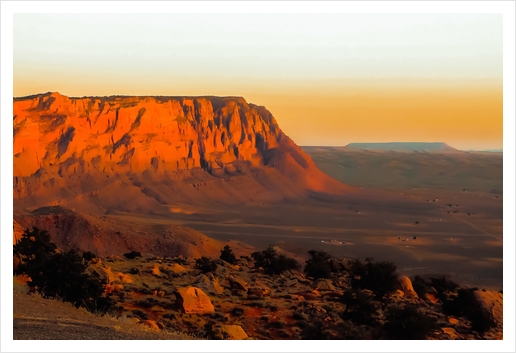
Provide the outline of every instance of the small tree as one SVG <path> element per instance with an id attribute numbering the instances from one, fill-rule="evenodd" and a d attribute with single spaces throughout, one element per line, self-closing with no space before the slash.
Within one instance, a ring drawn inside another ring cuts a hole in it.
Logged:
<path id="1" fill-rule="evenodd" d="M 437 328 L 436 320 L 419 311 L 415 306 L 409 306 L 398 307 L 400 306 L 393 306 L 388 308 L 386 316 L 386 322 L 383 326 L 386 333 L 387 339 L 402 340 L 422 340 L 426 339 L 428 334 Z"/>
<path id="2" fill-rule="evenodd" d="M 330 259 L 330 255 L 323 251 L 310 250 L 308 253 L 311 255 L 311 259 L 306 261 L 306 265 L 304 271 L 307 275 L 316 278 L 331 278 L 331 267 L 328 261 Z"/>
<path id="3" fill-rule="evenodd" d="M 341 302 L 345 305 L 345 309 L 341 316 L 345 320 L 350 320 L 356 324 L 361 325 L 367 325 L 372 326 L 378 324 L 378 310 L 379 308 L 378 303 L 373 300 L 370 296 L 359 290 L 346 290 L 341 298 Z"/>
<path id="4" fill-rule="evenodd" d="M 237 259 L 232 250 L 227 244 L 222 251 L 221 249 L 221 254 L 219 258 L 222 260 L 227 262 L 231 264 L 235 264 L 237 261 Z"/>
<path id="5" fill-rule="evenodd" d="M 254 266 L 257 268 L 262 267 L 267 274 L 279 274 L 286 270 L 297 269 L 299 266 L 296 260 L 292 258 L 289 258 L 284 255 L 280 255 L 278 256 L 276 251 L 273 247 L 269 247 L 265 250 L 260 252 L 255 252 L 251 255 L 254 261 Z"/>
<path id="6" fill-rule="evenodd" d="M 196 260 L 196 268 L 200 270 L 204 273 L 212 272 L 216 270 L 218 266 L 217 267 L 217 263 L 209 258 L 203 256 L 203 257 L 200 258 Z"/>
<path id="7" fill-rule="evenodd" d="M 46 231 L 35 228 L 31 231 L 26 230 L 21 239 L 14 247 L 14 252 L 19 254 L 23 257 L 24 261 L 14 273 L 19 274 L 27 274 L 31 280 L 28 285 L 36 287 L 43 297 L 60 298 L 65 301 L 73 303 L 76 307 L 83 306 L 93 312 L 97 311 L 104 312 L 114 310 L 114 301 L 110 298 L 104 297 L 102 284 L 99 279 L 90 276 L 85 272 L 87 265 L 82 257 L 74 250 L 60 253 L 56 253 L 56 245 L 50 242 L 50 236 Z"/>
<path id="8" fill-rule="evenodd" d="M 393 292 L 396 290 L 398 283 L 397 279 L 396 266 L 391 262 L 373 262 L 372 259 L 364 263 L 358 260 L 353 262 L 351 270 L 351 285 L 353 289 L 367 289 L 372 291 L 375 295 L 377 299 L 381 299 L 385 295 Z"/>

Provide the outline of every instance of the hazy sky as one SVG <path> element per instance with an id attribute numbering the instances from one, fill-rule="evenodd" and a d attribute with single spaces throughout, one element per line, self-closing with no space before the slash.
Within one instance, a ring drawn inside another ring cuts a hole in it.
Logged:
<path id="1" fill-rule="evenodd" d="M 462 149 L 502 148 L 502 16 L 483 14 L 177 14 L 14 14 L 14 96 L 54 91 L 71 96 L 100 95 L 220 95 L 244 96 L 248 102 L 266 106 L 277 119 L 282 129 L 300 145 L 344 145 L 350 142 L 401 141 L 443 141 Z"/>

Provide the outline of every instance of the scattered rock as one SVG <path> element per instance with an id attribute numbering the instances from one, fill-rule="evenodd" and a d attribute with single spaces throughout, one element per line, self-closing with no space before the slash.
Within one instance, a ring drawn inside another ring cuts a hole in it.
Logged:
<path id="1" fill-rule="evenodd" d="M 326 291 L 334 291 L 335 289 L 333 285 L 331 280 L 327 279 L 318 279 L 312 284 L 312 288 L 319 290 Z"/>
<path id="2" fill-rule="evenodd" d="M 249 287 L 248 283 L 239 277 L 231 276 L 229 276 L 228 278 L 232 290 L 237 290 L 246 292 L 247 291 Z"/>

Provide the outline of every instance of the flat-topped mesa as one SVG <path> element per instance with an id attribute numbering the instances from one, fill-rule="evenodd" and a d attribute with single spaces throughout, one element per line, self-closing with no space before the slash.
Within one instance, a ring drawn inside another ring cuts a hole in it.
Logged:
<path id="1" fill-rule="evenodd" d="M 283 135 L 271 113 L 264 108 L 249 104 L 242 98 L 194 97 L 95 97 L 71 98 L 54 93 L 14 99 L 14 134 L 15 176 L 30 176 L 41 168 L 49 168 L 66 162 L 65 173 L 90 171 L 91 169 L 116 172 L 142 172 L 149 169 L 157 173 L 167 170 L 201 168 L 210 171 L 223 168 L 236 161 L 249 161 L 253 166 L 263 164 L 263 152 L 278 145 Z"/>
<path id="2" fill-rule="evenodd" d="M 71 193 L 62 191 L 72 189 L 72 193 L 79 194 L 107 186 L 108 177 L 111 184 L 125 176 L 145 192 L 150 192 L 137 178 L 149 180 L 196 180 L 202 182 L 233 175 L 253 175 L 252 171 L 274 169 L 283 177 L 284 186 L 287 180 L 305 190 L 337 192 L 343 185 L 328 177 L 318 170 L 312 160 L 282 132 L 272 114 L 264 107 L 249 104 L 242 97 L 168 97 L 156 96 L 128 97 L 122 96 L 73 98 L 50 92 L 45 94 L 14 98 L 14 171 L 15 199 L 40 193 L 37 189 L 55 190 L 54 196 L 58 199 L 70 197 Z M 264 183 L 280 183 L 268 172 L 269 180 L 256 182 L 263 187 Z M 267 188 L 273 192 L 279 188 Z"/>

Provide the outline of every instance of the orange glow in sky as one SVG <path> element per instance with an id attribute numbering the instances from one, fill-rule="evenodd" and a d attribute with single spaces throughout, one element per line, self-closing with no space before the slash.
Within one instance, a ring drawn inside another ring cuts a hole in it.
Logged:
<path id="1" fill-rule="evenodd" d="M 14 19 L 14 96 L 22 96 L 53 91 L 69 96 L 140 95 L 200 96 L 204 95 L 243 96 L 248 102 L 266 106 L 276 118 L 282 129 L 299 145 L 345 145 L 351 142 L 445 142 L 458 149 L 502 149 L 503 120 L 502 111 L 502 16 L 483 14 L 416 14 L 406 15 L 384 14 L 240 14 L 166 14 L 162 15 L 106 14 L 15 14 Z"/>

